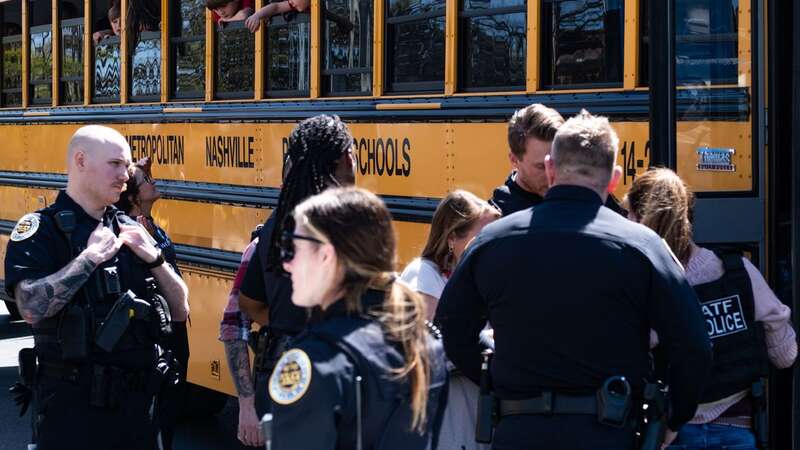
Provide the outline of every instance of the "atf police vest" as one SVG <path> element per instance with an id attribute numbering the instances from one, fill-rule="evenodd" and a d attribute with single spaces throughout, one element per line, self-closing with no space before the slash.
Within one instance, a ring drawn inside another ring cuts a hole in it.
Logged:
<path id="1" fill-rule="evenodd" d="M 752 286 L 740 254 L 726 253 L 718 255 L 722 260 L 725 272 L 720 279 L 707 283 L 694 286 L 706 323 L 707 331 L 713 347 L 713 363 L 712 378 L 701 399 L 701 403 L 713 402 L 750 388 L 751 383 L 768 372 L 768 366 L 763 324 L 755 321 L 755 310 Z"/>

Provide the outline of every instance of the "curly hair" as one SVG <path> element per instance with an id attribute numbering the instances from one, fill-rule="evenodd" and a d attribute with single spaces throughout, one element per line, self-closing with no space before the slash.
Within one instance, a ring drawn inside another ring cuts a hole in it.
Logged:
<path id="1" fill-rule="evenodd" d="M 285 169 L 285 176 L 274 217 L 276 221 L 272 232 L 270 246 L 267 258 L 267 270 L 283 271 L 280 257 L 279 243 L 285 219 L 298 204 L 307 198 L 320 193 L 332 186 L 340 186 L 341 182 L 334 176 L 340 160 L 352 147 L 353 139 L 347 125 L 337 116 L 319 115 L 300 122 L 294 129 L 288 139 L 288 148 L 284 159 Z"/>

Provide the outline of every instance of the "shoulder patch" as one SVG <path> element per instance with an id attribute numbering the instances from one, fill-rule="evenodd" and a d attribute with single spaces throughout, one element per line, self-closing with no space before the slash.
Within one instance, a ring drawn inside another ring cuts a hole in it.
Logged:
<path id="1" fill-rule="evenodd" d="M 307 354 L 303 351 L 299 349 L 291 349 L 284 354 L 276 365 L 269 381 L 269 393 L 272 400 L 281 405 L 287 405 L 293 403 L 302 397 L 306 392 L 310 384 L 312 373 L 311 362 Z"/>
<path id="2" fill-rule="evenodd" d="M 30 213 L 23 216 L 16 224 L 10 235 L 10 240 L 16 242 L 22 241 L 34 235 L 39 228 L 41 221 L 38 213 Z"/>

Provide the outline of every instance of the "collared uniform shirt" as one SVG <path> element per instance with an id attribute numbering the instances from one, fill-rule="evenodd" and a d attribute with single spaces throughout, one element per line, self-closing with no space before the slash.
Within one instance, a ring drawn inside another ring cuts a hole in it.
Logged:
<path id="1" fill-rule="evenodd" d="M 592 190 L 575 186 L 554 186 L 540 205 L 511 215 L 488 225 L 473 241 L 446 286 L 435 317 L 442 326 L 447 357 L 464 373 L 477 382 L 481 361 L 478 337 L 488 319 L 494 328 L 496 350 L 491 369 L 495 391 L 500 399 L 524 399 L 538 396 L 543 390 L 581 394 L 593 394 L 605 379 L 624 374 L 637 390 L 650 372 L 649 329 L 655 329 L 662 338 L 671 366 L 673 414 L 669 424 L 674 429 L 691 418 L 709 375 L 711 350 L 698 300 L 669 249 L 652 230 L 628 220 L 602 205 L 601 198 Z"/>

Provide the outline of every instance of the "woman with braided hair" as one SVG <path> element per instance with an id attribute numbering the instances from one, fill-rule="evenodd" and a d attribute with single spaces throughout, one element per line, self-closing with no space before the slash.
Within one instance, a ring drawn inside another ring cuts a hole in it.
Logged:
<path id="1" fill-rule="evenodd" d="M 313 309 L 315 319 L 282 356 L 269 379 L 269 392 L 274 420 L 271 447 L 276 450 L 291 449 L 343 449 L 422 450 L 435 448 L 445 402 L 447 377 L 443 349 L 436 330 L 425 323 L 425 301 L 406 284 L 396 278 L 396 244 L 391 215 L 382 200 L 367 190 L 352 187 L 327 190 L 302 202 L 287 219 L 280 241 L 281 257 L 294 285 L 292 301 L 297 306 Z"/>
<path id="2" fill-rule="evenodd" d="M 239 291 L 239 306 L 241 311 L 261 326 L 254 367 L 255 401 L 258 418 L 267 412 L 266 380 L 291 337 L 299 333 L 307 322 L 307 312 L 291 303 L 292 283 L 284 274 L 280 258 L 279 239 L 284 230 L 283 225 L 285 219 L 300 202 L 331 187 L 352 185 L 355 180 L 355 161 L 352 151 L 353 139 L 346 124 L 336 116 L 320 115 L 300 122 L 289 136 L 288 148 L 284 161 L 284 175 L 283 184 L 276 209 L 261 229 L 254 256 L 250 261 Z M 229 362 L 241 361 L 244 367 L 248 357 L 246 350 L 240 355 L 229 355 Z M 232 366 L 232 374 L 237 371 Z"/>

